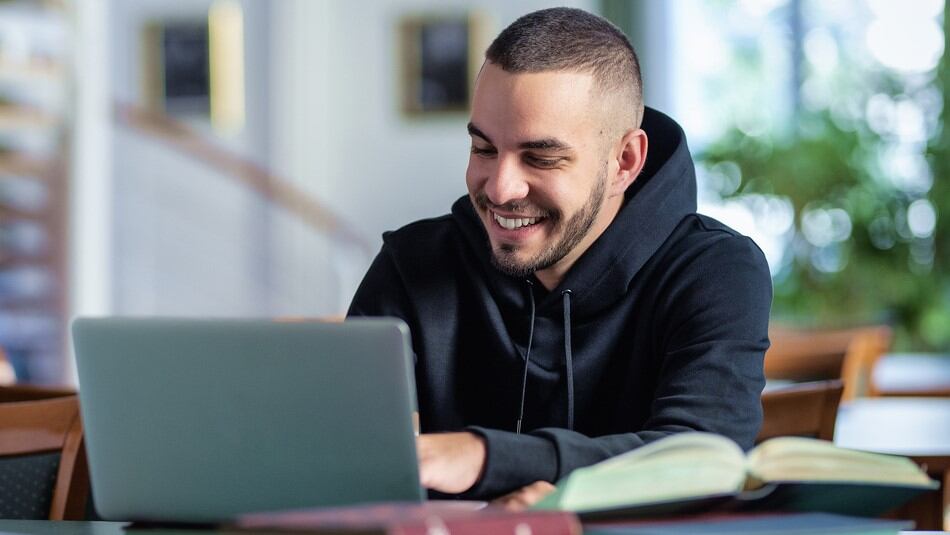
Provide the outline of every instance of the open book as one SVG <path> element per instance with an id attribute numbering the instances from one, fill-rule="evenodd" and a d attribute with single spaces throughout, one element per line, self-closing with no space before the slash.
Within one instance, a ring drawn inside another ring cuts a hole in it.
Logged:
<path id="1" fill-rule="evenodd" d="M 781 437 L 767 440 L 746 454 L 730 439 L 714 434 L 693 432 L 676 434 L 591 466 L 576 470 L 557 484 L 557 489 L 534 507 L 541 509 L 557 509 L 573 511 L 587 517 L 633 516 L 688 512 L 707 509 L 817 511 L 868 516 L 880 514 L 900 505 L 921 492 L 939 487 L 914 462 L 907 458 L 839 448 L 827 441 L 796 437 Z"/>

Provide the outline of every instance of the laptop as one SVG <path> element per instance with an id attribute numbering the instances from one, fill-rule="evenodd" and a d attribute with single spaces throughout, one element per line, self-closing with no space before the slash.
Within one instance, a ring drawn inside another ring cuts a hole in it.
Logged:
<path id="1" fill-rule="evenodd" d="M 73 321 L 72 330 L 80 388 L 79 393 L 96 511 L 106 520 L 207 523 L 229 520 L 240 513 L 387 501 L 422 502 L 424 495 L 419 483 L 412 418 L 416 405 L 408 327 L 402 321 L 386 319 L 349 320 L 342 323 L 284 323 L 260 320 L 81 318 Z"/>

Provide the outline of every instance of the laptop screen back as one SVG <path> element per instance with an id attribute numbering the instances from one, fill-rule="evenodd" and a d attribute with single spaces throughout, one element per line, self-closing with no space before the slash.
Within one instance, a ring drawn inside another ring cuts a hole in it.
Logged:
<path id="1" fill-rule="evenodd" d="M 81 401 L 95 505 L 100 515 L 107 519 L 194 522 L 217 522 L 246 512 L 385 501 L 420 501 L 424 495 L 419 485 L 412 418 L 415 401 L 408 328 L 397 320 L 372 319 L 333 323 L 279 323 L 255 320 L 101 319 L 76 319 L 73 329 Z"/>

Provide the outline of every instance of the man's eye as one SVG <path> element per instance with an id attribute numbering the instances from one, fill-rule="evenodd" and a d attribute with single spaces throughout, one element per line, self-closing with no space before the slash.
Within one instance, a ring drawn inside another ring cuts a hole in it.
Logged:
<path id="1" fill-rule="evenodd" d="M 471 153 L 478 156 L 490 156 L 494 155 L 496 151 L 490 148 L 481 148 L 473 145 L 471 148 Z"/>
<path id="2" fill-rule="evenodd" d="M 526 160 L 530 165 L 541 168 L 554 168 L 560 163 L 561 159 L 551 159 L 532 157 L 528 156 Z"/>

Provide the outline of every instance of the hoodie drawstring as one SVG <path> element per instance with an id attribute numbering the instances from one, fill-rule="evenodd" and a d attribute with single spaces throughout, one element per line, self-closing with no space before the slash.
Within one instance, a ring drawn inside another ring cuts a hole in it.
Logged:
<path id="1" fill-rule="evenodd" d="M 572 431 L 574 427 L 574 390 L 573 369 L 571 339 L 571 319 L 570 312 L 571 304 L 570 297 L 572 293 L 570 289 L 562 291 L 564 311 L 564 347 L 566 372 L 568 405 L 567 420 L 567 428 Z"/>
<path id="2" fill-rule="evenodd" d="M 562 291 L 564 316 L 564 348 L 567 390 L 567 428 L 572 431 L 574 427 L 574 393 L 573 362 L 571 338 L 571 289 Z M 526 281 L 528 285 L 528 291 L 530 306 L 530 322 L 529 333 L 522 378 L 522 386 L 519 410 L 515 432 L 520 434 L 523 420 L 526 394 L 526 388 L 530 358 L 530 354 L 533 342 L 533 335 L 536 315 L 532 281 Z"/>
<path id="3" fill-rule="evenodd" d="M 533 290 L 533 284 L 530 280 L 526 280 L 528 287 L 528 292 L 530 304 L 530 322 L 528 342 L 524 360 L 524 364 L 520 404 L 518 417 L 516 423 L 516 433 L 520 435 L 524 411 L 526 392 L 526 387 L 528 372 L 528 368 L 530 360 L 530 353 L 533 341 L 533 335 L 535 320 L 535 304 Z"/>

